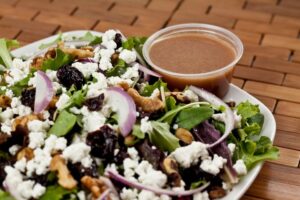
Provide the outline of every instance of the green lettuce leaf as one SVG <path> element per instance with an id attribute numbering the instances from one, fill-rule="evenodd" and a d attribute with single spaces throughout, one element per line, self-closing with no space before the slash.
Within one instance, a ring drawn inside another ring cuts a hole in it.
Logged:
<path id="1" fill-rule="evenodd" d="M 65 110 L 63 110 L 59 115 L 54 124 L 50 129 L 48 133 L 49 135 L 53 134 L 59 137 L 62 136 L 66 135 L 69 131 L 73 128 L 77 121 L 77 119 L 76 115 L 72 114 Z"/>
<path id="2" fill-rule="evenodd" d="M 47 187 L 46 191 L 43 196 L 40 197 L 40 200 L 56 200 L 71 199 L 69 198 L 68 198 L 70 194 L 76 193 L 76 190 L 68 190 L 58 185 L 52 185 Z"/>
<path id="3" fill-rule="evenodd" d="M 151 123 L 153 130 L 151 133 L 148 133 L 150 141 L 150 142 L 163 151 L 173 152 L 176 148 L 180 147 L 179 140 L 178 138 L 173 135 L 170 131 L 170 127 L 169 124 L 156 121 L 151 121 Z"/>
<path id="4" fill-rule="evenodd" d="M 185 109 L 180 112 L 176 118 L 176 123 L 177 123 L 179 127 L 189 130 L 206 120 L 210 118 L 213 114 L 213 112 L 214 112 L 212 108 L 205 106 L 201 107 L 192 107 Z"/>
<path id="5" fill-rule="evenodd" d="M 39 46 L 39 50 L 40 48 L 41 50 L 49 47 L 56 44 L 61 41 L 62 41 L 62 34 L 61 31 L 58 35 L 58 37 L 54 40 L 48 43 L 44 43 Z"/>
<path id="6" fill-rule="evenodd" d="M 249 101 L 244 102 L 240 103 L 237 107 L 237 113 L 241 115 L 243 119 L 247 119 L 255 115 L 260 112 L 258 105 L 251 104 Z"/>
<path id="7" fill-rule="evenodd" d="M 52 59 L 52 58 L 45 60 L 42 64 L 42 70 L 45 71 L 48 69 L 51 70 L 57 70 L 61 67 L 68 64 L 74 60 L 73 56 L 69 55 L 70 54 L 65 54 L 62 50 L 58 49 L 56 49 L 56 57 Z"/>
<path id="8" fill-rule="evenodd" d="M 93 45 L 100 44 L 102 42 L 102 38 L 98 36 L 93 35 L 91 32 L 87 32 L 84 36 L 78 38 L 79 41 L 88 41 L 89 43 L 89 45 Z"/>
<path id="9" fill-rule="evenodd" d="M 236 137 L 232 134 L 229 137 L 229 142 L 232 142 L 236 144 L 236 148 L 233 156 L 233 160 L 235 161 L 239 159 L 243 160 L 246 166 L 248 171 L 250 170 L 259 162 L 267 160 L 274 160 L 278 159 L 279 155 L 279 150 L 275 147 L 273 146 L 271 141 L 268 137 L 264 136 L 261 136 L 258 140 L 254 140 L 250 139 L 247 138 L 241 141 Z"/>
<path id="10" fill-rule="evenodd" d="M 14 198 L 10 196 L 11 195 L 7 192 L 4 192 L 4 191 L 0 189 L 0 199 L 3 200 L 14 200 Z"/>
<path id="11" fill-rule="evenodd" d="M 160 79 L 158 80 L 154 83 L 151 85 L 147 83 L 144 87 L 140 94 L 143 96 L 151 96 L 151 95 L 155 89 L 159 89 L 159 91 L 162 86 L 164 89 L 164 91 L 168 91 L 167 85 L 168 84 L 164 82 Z"/>

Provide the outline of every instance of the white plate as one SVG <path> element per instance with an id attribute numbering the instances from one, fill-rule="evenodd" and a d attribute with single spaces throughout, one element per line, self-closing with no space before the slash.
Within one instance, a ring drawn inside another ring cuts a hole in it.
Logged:
<path id="1" fill-rule="evenodd" d="M 237 102 L 237 103 L 248 100 L 252 103 L 259 105 L 261 112 L 265 117 L 265 119 L 262 131 L 262 135 L 268 136 L 273 142 L 275 136 L 276 130 L 276 123 L 274 118 L 272 114 L 266 106 L 261 102 L 243 90 L 232 84 L 231 83 L 229 90 L 227 94 L 224 98 L 224 100 L 233 100 Z M 222 200 L 233 200 L 241 198 L 242 196 L 247 190 L 255 179 L 262 167 L 263 163 L 260 163 L 249 172 L 246 176 L 242 178 L 238 184 L 234 186 L 232 191 L 227 194 Z M 32 54 L 34 52 L 38 51 L 38 47 L 43 43 L 53 42 L 52 41 L 57 38 L 57 34 L 56 36 L 52 36 L 27 45 L 12 52 L 14 56 L 19 57 Z M 88 31 L 84 30 L 75 31 L 65 32 L 64 35 L 68 34 L 70 36 L 74 36 L 79 37 L 84 35 Z M 94 34 L 100 36 L 103 34 L 99 32 L 89 31 Z"/>

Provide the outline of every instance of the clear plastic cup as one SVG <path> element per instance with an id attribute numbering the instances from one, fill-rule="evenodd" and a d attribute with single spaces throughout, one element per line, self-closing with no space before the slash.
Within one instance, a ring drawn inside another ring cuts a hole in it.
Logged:
<path id="1" fill-rule="evenodd" d="M 157 32 L 150 36 L 144 45 L 143 50 L 143 55 L 147 63 L 151 66 L 153 70 L 159 73 L 163 76 L 163 80 L 167 82 L 169 86 L 173 89 L 184 89 L 188 85 L 192 85 L 200 87 L 205 89 L 215 94 L 220 97 L 223 97 L 228 91 L 235 65 L 241 57 L 243 52 L 243 45 L 240 39 L 234 34 L 228 30 L 214 25 L 192 23 L 190 24 L 181 24 L 168 27 Z M 225 66 L 222 66 L 216 70 L 203 73 L 198 73 L 190 74 L 179 73 L 162 68 L 162 66 L 158 66 L 152 62 L 150 55 L 150 50 L 153 44 L 160 41 L 173 35 L 184 34 L 188 33 L 198 34 L 204 34 L 207 36 L 217 37 L 230 45 L 234 51 L 235 57 L 232 62 Z"/>

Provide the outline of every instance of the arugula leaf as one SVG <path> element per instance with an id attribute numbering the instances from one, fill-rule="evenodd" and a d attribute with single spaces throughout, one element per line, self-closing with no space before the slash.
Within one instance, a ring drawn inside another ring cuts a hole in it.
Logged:
<path id="1" fill-rule="evenodd" d="M 145 137 L 145 133 L 142 132 L 140 128 L 140 125 L 135 125 L 133 126 L 132 135 L 136 136 L 138 139 L 144 139 Z"/>
<path id="2" fill-rule="evenodd" d="M 40 200 L 63 200 L 66 196 L 76 192 L 76 190 L 68 190 L 58 185 L 50 185 L 52 186 L 48 186 L 45 193 L 40 198 Z"/>
<path id="3" fill-rule="evenodd" d="M 45 60 L 42 64 L 42 70 L 45 71 L 48 69 L 53 70 L 58 70 L 60 67 L 65 65 L 68 64 L 74 60 L 74 57 L 72 55 L 66 54 L 61 50 L 60 49 L 56 49 L 56 57 L 52 59 L 52 58 Z"/>
<path id="4" fill-rule="evenodd" d="M 72 114 L 65 110 L 63 110 L 59 115 L 54 124 L 50 129 L 48 133 L 49 135 L 53 134 L 59 137 L 62 136 L 66 135 L 73 127 L 76 123 L 77 122 L 77 118 L 76 115 Z"/>
<path id="5" fill-rule="evenodd" d="M 160 79 L 158 80 L 154 83 L 155 84 L 150 85 L 147 83 L 144 87 L 140 94 L 143 96 L 151 96 L 151 95 L 155 89 L 159 89 L 159 91 L 162 86 L 164 89 L 164 91 L 168 91 L 167 85 L 168 84 L 164 82 Z"/>
<path id="6" fill-rule="evenodd" d="M 0 189 L 0 199 L 3 200 L 14 200 L 14 199 L 8 192 L 4 192 L 4 191 Z"/>
<path id="7" fill-rule="evenodd" d="M 106 74 L 105 72 L 106 76 L 110 77 L 113 76 L 119 76 L 125 73 L 127 69 L 128 65 L 126 64 L 124 60 L 120 59 L 119 59 L 117 64 L 111 69 L 107 71 L 106 70 Z"/>
<path id="8" fill-rule="evenodd" d="M 28 86 L 28 83 L 31 77 L 32 79 L 33 75 L 33 72 L 30 73 L 26 76 L 28 77 L 26 77 L 13 85 L 9 87 L 10 91 L 11 89 L 12 91 L 13 92 L 15 96 L 20 96 L 22 92 L 22 90 Z"/>
<path id="9" fill-rule="evenodd" d="M 88 41 L 89 43 L 89 45 L 93 45 L 100 44 L 102 42 L 102 38 L 98 36 L 93 35 L 92 33 L 88 31 L 84 36 L 78 38 L 79 41 Z"/>
<path id="10" fill-rule="evenodd" d="M 54 40 L 48 43 L 44 43 L 39 46 L 38 48 L 42 50 L 43 49 L 47 48 L 58 43 L 58 42 L 62 41 L 62 34 L 61 31 L 58 35 L 58 37 Z"/>
<path id="11" fill-rule="evenodd" d="M 83 103 L 85 101 L 85 97 L 87 93 L 87 88 L 79 90 L 76 91 L 76 87 L 74 85 L 68 90 L 67 94 L 71 97 L 70 98 L 67 104 L 61 109 L 64 109 L 74 106 L 80 107 Z"/>
<path id="12" fill-rule="evenodd" d="M 2 38 L 0 40 L 0 65 L 2 65 L 6 67 L 6 68 L 10 68 L 12 65 L 12 58 L 8 48 L 7 42 L 8 41 Z"/>
<path id="13" fill-rule="evenodd" d="M 172 110 L 171 110 L 164 114 L 164 116 L 163 116 L 159 119 L 157 120 L 160 122 L 166 122 L 166 123 L 170 124 L 174 121 L 173 120 L 178 113 L 183 110 L 197 105 L 207 105 L 210 103 L 204 102 L 192 102 L 194 103 L 190 103 L 183 106 L 179 106 L 176 108 Z"/>
<path id="14" fill-rule="evenodd" d="M 179 140 L 178 138 L 173 135 L 170 131 L 170 127 L 169 124 L 156 121 L 151 121 L 151 125 L 153 129 L 154 130 L 150 133 L 148 133 L 150 141 L 153 144 L 163 151 L 173 152 L 176 148 L 180 147 Z"/>
<path id="15" fill-rule="evenodd" d="M 144 43 L 146 42 L 147 38 L 148 37 L 128 37 L 130 38 L 126 38 L 128 39 L 122 43 L 122 47 L 125 49 L 132 50 L 133 48 L 137 51 L 139 55 L 142 55 L 142 48 Z"/>
<path id="16" fill-rule="evenodd" d="M 179 127 L 184 128 L 188 130 L 192 129 L 192 128 L 211 117 L 213 113 L 213 109 L 209 107 L 203 106 L 205 107 L 192 107 L 185 109 L 180 112 L 176 118 L 176 123 L 177 123 Z"/>

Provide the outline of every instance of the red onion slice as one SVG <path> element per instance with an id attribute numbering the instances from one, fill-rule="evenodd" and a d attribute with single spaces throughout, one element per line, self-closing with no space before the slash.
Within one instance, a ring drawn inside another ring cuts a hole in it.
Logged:
<path id="1" fill-rule="evenodd" d="M 121 134 L 125 137 L 130 133 L 136 121 L 136 106 L 133 100 L 130 95 L 129 95 L 119 87 L 110 87 L 107 91 L 107 102 L 117 114 L 118 116 L 118 122 Z"/>
<path id="2" fill-rule="evenodd" d="M 153 76 L 159 78 L 160 78 L 163 76 L 161 75 L 156 72 L 155 72 L 144 66 L 139 63 L 135 62 L 134 64 L 133 62 L 133 65 L 138 64 L 138 67 L 141 72 L 143 72 L 145 80 L 148 80 L 149 78 L 149 76 Z"/>
<path id="3" fill-rule="evenodd" d="M 116 189 L 110 179 L 103 176 L 102 176 L 98 179 L 101 181 L 109 188 L 110 192 L 116 195 L 116 196 L 120 196 L 119 195 Z"/>
<path id="4" fill-rule="evenodd" d="M 179 197 L 184 196 L 189 196 L 202 191 L 211 184 L 209 182 L 198 188 L 192 190 L 180 191 L 175 191 L 157 188 L 146 186 L 142 184 L 135 182 L 129 180 L 124 177 L 117 172 L 113 170 L 108 170 L 107 172 L 110 177 L 115 180 L 127 186 L 139 189 L 140 190 L 145 190 L 150 191 L 158 195 L 162 195 L 177 196 Z"/>
<path id="5" fill-rule="evenodd" d="M 107 199 L 110 192 L 111 192 L 110 189 L 106 189 L 108 190 L 105 190 L 97 200 L 106 200 Z"/>
<path id="6" fill-rule="evenodd" d="M 225 116 L 226 116 L 224 121 L 225 125 L 225 130 L 223 135 L 216 141 L 208 146 L 208 148 L 211 148 L 219 144 L 224 140 L 227 138 L 230 133 L 234 128 L 234 115 L 232 111 L 227 104 L 223 102 L 220 98 L 216 97 L 215 95 L 204 90 L 194 86 L 190 86 L 189 89 L 198 95 L 198 96 L 207 101 L 213 105 L 218 106 L 223 106 L 225 109 Z"/>
<path id="7" fill-rule="evenodd" d="M 34 106 L 34 113 L 39 113 L 43 111 L 48 105 L 52 99 L 54 92 L 52 83 L 48 76 L 43 72 L 41 71 L 37 71 L 36 80 L 36 90 Z"/>

